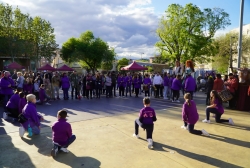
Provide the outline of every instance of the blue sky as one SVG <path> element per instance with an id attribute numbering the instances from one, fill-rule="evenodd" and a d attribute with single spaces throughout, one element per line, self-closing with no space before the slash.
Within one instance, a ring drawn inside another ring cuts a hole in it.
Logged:
<path id="1" fill-rule="evenodd" d="M 227 28 L 228 30 L 239 27 L 240 10 L 240 6 L 241 0 L 151 0 L 152 4 L 150 5 L 154 6 L 155 10 L 156 13 L 160 14 L 164 13 L 168 6 L 169 5 L 173 3 L 175 3 L 179 4 L 183 6 L 186 4 L 191 3 L 198 6 L 202 9 L 207 8 L 212 8 L 217 7 L 225 10 L 229 15 L 231 21 L 231 25 Z M 244 24 L 250 24 L 250 0 L 245 0 L 244 5 Z"/>
<path id="2" fill-rule="evenodd" d="M 224 34 L 234 28 L 239 28 L 240 0 L 0 0 L 0 2 L 9 4 L 14 7 L 18 6 L 23 13 L 29 13 L 32 17 L 39 16 L 49 21 L 55 30 L 56 40 L 60 46 L 71 37 L 79 37 L 81 33 L 90 30 L 94 33 L 95 37 L 100 37 L 112 47 L 114 47 L 118 57 L 137 58 L 141 57 L 146 58 L 154 56 L 157 52 L 154 44 L 159 40 L 154 32 L 157 28 L 159 21 L 159 16 L 161 16 L 170 4 L 177 3 L 183 6 L 188 3 L 193 3 L 202 9 L 218 7 L 223 9 L 230 15 L 231 25 L 224 30 L 219 30 L 217 34 L 218 35 Z M 250 24 L 250 0 L 245 0 L 244 21 L 245 24 Z"/>

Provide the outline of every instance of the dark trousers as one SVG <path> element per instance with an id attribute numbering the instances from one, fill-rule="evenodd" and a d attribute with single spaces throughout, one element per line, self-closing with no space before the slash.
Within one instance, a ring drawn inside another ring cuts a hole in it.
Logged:
<path id="1" fill-rule="evenodd" d="M 163 96 L 163 92 L 164 86 L 161 85 L 160 88 L 160 93 L 159 93 L 162 98 Z"/>
<path id="2" fill-rule="evenodd" d="M 160 90 L 160 86 L 162 85 L 155 85 L 156 89 L 155 93 L 156 91 L 155 97 L 158 98 L 159 98 Z"/>
<path id="3" fill-rule="evenodd" d="M 116 83 L 112 83 L 111 88 L 111 94 L 113 91 L 113 96 L 116 97 Z"/>
<path id="4" fill-rule="evenodd" d="M 215 108 L 206 108 L 206 119 L 209 120 L 210 118 L 210 113 L 216 114 L 215 115 L 215 120 L 217 123 L 228 122 L 230 121 L 228 120 L 221 119 L 222 114 L 218 112 L 219 111 Z"/>
<path id="5" fill-rule="evenodd" d="M 119 88 L 119 96 L 124 96 L 124 88 L 125 87 L 121 86 Z"/>
<path id="6" fill-rule="evenodd" d="M 66 144 L 62 146 L 59 146 L 55 144 L 54 145 L 59 148 L 60 151 L 60 148 L 66 148 L 75 141 L 76 137 L 77 136 L 73 135 L 68 139 Z M 56 141 L 55 143 L 57 143 Z"/>
<path id="7" fill-rule="evenodd" d="M 86 85 L 83 85 L 82 90 L 82 96 L 85 97 L 86 95 Z"/>
<path id="8" fill-rule="evenodd" d="M 18 118 L 19 114 L 19 110 L 18 109 L 8 108 L 7 106 L 7 111 L 9 112 L 8 116 L 14 118 Z"/>
<path id="9" fill-rule="evenodd" d="M 235 93 L 231 93 L 233 97 L 230 101 L 229 99 L 229 106 L 232 110 L 233 109 L 236 107 L 236 94 Z"/>
<path id="10" fill-rule="evenodd" d="M 189 133 L 197 135 L 201 135 L 202 133 L 203 132 L 199 130 L 195 130 L 194 128 L 195 124 L 189 124 L 185 122 L 184 121 L 184 125 L 188 128 Z"/>
<path id="11" fill-rule="evenodd" d="M 131 95 L 131 85 L 127 85 L 126 88 L 126 98 L 128 93 L 129 92 L 130 97 Z"/>
<path id="12" fill-rule="evenodd" d="M 209 88 L 208 90 L 207 88 L 207 92 L 206 95 L 207 93 L 206 100 L 206 105 L 210 105 L 210 92 L 213 90 Z"/>
<path id="13" fill-rule="evenodd" d="M 172 99 L 173 100 L 178 100 L 180 95 L 179 90 L 172 90 L 173 94 Z M 175 98 L 176 98 L 177 99 L 175 99 Z"/>
<path id="14" fill-rule="evenodd" d="M 139 88 L 135 88 L 135 93 L 137 98 L 139 94 Z"/>
<path id="15" fill-rule="evenodd" d="M 89 100 L 90 97 L 92 100 L 92 89 L 87 89 L 86 92 L 86 96 Z"/>
<path id="16" fill-rule="evenodd" d="M 185 93 L 190 93 L 191 97 L 191 100 L 193 100 L 193 91 L 185 91 Z"/>
<path id="17" fill-rule="evenodd" d="M 112 97 L 112 86 L 106 86 L 106 97 Z"/>
<path id="18" fill-rule="evenodd" d="M 148 139 L 152 139 L 152 136 L 154 128 L 154 124 L 145 124 L 141 126 L 143 127 L 141 128 L 146 129 L 146 138 Z M 138 120 L 139 119 L 135 120 L 135 134 L 138 135 L 139 133 L 139 126 L 138 122 L 137 124 Z"/>
<path id="19" fill-rule="evenodd" d="M 36 97 L 36 99 L 39 99 L 39 92 L 35 91 L 34 94 Z"/>
<path id="20" fill-rule="evenodd" d="M 74 93 L 73 95 L 74 91 L 75 91 L 75 99 L 77 99 L 78 92 L 77 87 L 72 87 L 71 94 L 72 99 L 74 96 L 73 97 Z"/>
<path id="21" fill-rule="evenodd" d="M 149 89 L 147 90 L 145 90 L 145 97 L 148 97 L 146 96 L 150 97 L 150 94 Z"/>
<path id="22" fill-rule="evenodd" d="M 64 99 L 68 99 L 69 98 L 68 91 L 70 89 L 66 88 L 61 89 L 63 90 Z"/>
<path id="23" fill-rule="evenodd" d="M 98 88 L 96 90 L 96 97 L 99 98 L 100 98 L 102 91 L 102 89 Z"/>

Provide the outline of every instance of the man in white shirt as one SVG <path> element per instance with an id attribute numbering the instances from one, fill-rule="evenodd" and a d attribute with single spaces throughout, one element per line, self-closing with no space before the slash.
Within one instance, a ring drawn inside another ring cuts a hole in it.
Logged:
<path id="1" fill-rule="evenodd" d="M 153 80 L 153 84 L 156 88 L 156 93 L 155 97 L 158 98 L 159 98 L 159 95 L 160 87 L 163 83 L 163 79 L 162 78 L 159 74 L 159 72 L 154 76 Z"/>

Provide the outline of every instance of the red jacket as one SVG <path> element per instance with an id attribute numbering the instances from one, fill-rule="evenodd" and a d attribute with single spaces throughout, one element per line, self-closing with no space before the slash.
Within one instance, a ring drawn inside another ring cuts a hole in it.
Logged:
<path id="1" fill-rule="evenodd" d="M 231 93 L 235 93 L 238 89 L 238 80 L 235 78 L 230 79 L 230 77 L 225 84 L 226 84 L 228 91 L 229 89 Z"/>
<path id="2" fill-rule="evenodd" d="M 222 92 L 220 91 L 224 90 L 224 83 L 222 79 L 217 78 L 214 80 L 213 89 L 214 90 L 218 91 L 216 92 Z"/>

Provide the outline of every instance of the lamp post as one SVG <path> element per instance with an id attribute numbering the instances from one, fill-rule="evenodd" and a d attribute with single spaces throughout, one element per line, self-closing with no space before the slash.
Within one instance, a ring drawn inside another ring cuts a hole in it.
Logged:
<path id="1" fill-rule="evenodd" d="M 230 36 L 230 68 L 233 73 L 232 57 L 232 38 L 236 38 L 234 36 Z"/>
<path id="2" fill-rule="evenodd" d="M 238 64 L 237 68 L 240 68 L 241 61 L 242 47 L 242 34 L 243 24 L 243 20 L 244 4 L 244 0 L 241 0 L 240 13 L 240 29 L 238 43 L 239 44 L 238 47 L 238 60 L 237 64 Z"/>

